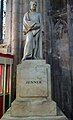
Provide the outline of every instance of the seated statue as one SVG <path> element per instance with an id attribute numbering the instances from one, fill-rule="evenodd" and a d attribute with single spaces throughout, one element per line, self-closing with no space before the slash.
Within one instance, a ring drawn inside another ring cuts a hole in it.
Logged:
<path id="1" fill-rule="evenodd" d="M 35 1 L 31 1 L 30 4 L 30 8 L 31 8 L 28 12 L 24 14 L 23 23 L 24 30 L 23 28 L 24 33 L 26 36 L 26 40 L 24 48 L 24 54 L 22 60 L 33 59 L 41 59 L 42 57 L 42 33 L 44 33 L 43 26 L 42 17 L 40 13 L 36 12 L 37 2 Z"/>

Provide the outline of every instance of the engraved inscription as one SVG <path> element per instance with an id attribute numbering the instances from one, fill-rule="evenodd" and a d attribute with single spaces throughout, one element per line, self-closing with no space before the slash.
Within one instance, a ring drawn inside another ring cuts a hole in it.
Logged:
<path id="1" fill-rule="evenodd" d="M 26 84 L 41 84 L 41 81 L 26 81 Z"/>

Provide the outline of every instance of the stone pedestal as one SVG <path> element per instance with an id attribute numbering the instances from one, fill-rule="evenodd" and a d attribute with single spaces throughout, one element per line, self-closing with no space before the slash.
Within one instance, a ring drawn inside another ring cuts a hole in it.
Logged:
<path id="1" fill-rule="evenodd" d="M 35 115 L 40 116 L 38 115 L 43 116 L 50 115 L 54 115 L 58 114 L 56 112 L 56 103 L 51 100 L 51 87 L 50 78 L 51 80 L 50 75 L 50 65 L 46 65 L 45 61 L 43 60 L 26 60 L 28 61 L 24 61 L 22 64 L 18 65 L 17 72 L 17 86 L 16 91 L 17 89 L 16 94 L 17 92 L 16 96 L 16 100 L 12 103 L 11 111 L 11 115 L 14 116 L 37 116 Z"/>
<path id="2" fill-rule="evenodd" d="M 22 63 L 18 65 L 17 70 L 17 80 L 16 95 L 16 99 L 12 104 L 10 110 L 4 115 L 2 119 L 5 120 L 36 120 L 67 120 L 67 119 L 64 115 L 60 116 L 57 116 L 57 108 L 56 104 L 51 98 L 51 80 L 50 65 L 46 64 L 45 61 L 46 60 L 26 60 L 28 61 L 23 61 Z"/>

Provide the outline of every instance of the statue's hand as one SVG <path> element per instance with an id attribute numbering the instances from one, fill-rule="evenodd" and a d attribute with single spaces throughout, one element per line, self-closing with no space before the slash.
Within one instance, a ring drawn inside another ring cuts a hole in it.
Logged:
<path id="1" fill-rule="evenodd" d="M 30 30 L 31 32 L 31 28 L 30 28 L 26 31 L 24 31 L 24 35 L 26 35 Z"/>
<path id="2" fill-rule="evenodd" d="M 24 33 L 23 31 L 24 35 L 28 34 L 24 31 Z"/>

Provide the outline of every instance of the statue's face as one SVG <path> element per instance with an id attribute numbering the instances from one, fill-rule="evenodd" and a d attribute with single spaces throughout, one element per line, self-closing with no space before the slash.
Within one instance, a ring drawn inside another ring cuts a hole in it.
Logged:
<path id="1" fill-rule="evenodd" d="M 30 6 L 32 11 L 36 11 L 37 4 L 34 0 L 33 2 L 30 2 Z"/>

